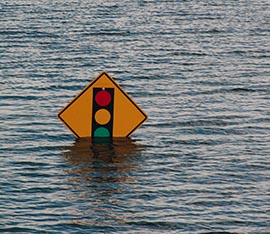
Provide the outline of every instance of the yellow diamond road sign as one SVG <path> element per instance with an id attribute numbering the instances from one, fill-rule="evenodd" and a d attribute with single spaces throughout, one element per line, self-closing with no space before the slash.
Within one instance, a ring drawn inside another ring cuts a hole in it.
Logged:
<path id="1" fill-rule="evenodd" d="M 58 115 L 60 119 L 71 131 L 77 138 L 88 137 L 127 137 L 137 129 L 147 119 L 147 115 L 140 108 L 117 83 L 108 73 L 102 72 L 87 86 L 66 106 L 62 109 Z"/>

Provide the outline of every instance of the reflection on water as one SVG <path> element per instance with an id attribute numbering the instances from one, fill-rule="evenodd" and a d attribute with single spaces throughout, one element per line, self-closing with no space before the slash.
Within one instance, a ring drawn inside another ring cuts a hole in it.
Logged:
<path id="1" fill-rule="evenodd" d="M 123 223 L 125 218 L 123 213 L 123 207 L 125 207 L 125 198 L 123 201 L 123 195 L 129 193 L 130 187 L 135 180 L 133 172 L 139 165 L 141 152 L 144 148 L 129 138 L 94 141 L 88 138 L 76 140 L 72 145 L 67 147 L 64 155 L 69 165 L 69 170 L 65 170 L 68 175 L 68 181 L 72 186 L 66 195 L 68 200 L 72 201 L 73 207 L 77 207 L 72 212 L 77 219 L 70 220 L 72 225 L 91 225 L 95 227 L 102 227 L 115 224 L 116 222 Z M 87 205 L 82 205 L 82 203 Z"/>
<path id="2" fill-rule="evenodd" d="M 72 169 L 68 173 L 72 174 L 76 181 L 84 181 L 82 180 L 93 181 L 102 183 L 109 182 L 118 182 L 125 181 L 129 180 L 128 173 L 132 171 L 133 168 L 138 167 L 137 163 L 140 152 L 144 149 L 134 141 L 129 138 L 103 139 L 93 141 L 92 139 L 88 138 L 82 138 L 75 141 L 72 146 L 66 147 L 66 152 L 65 150 L 64 155 L 68 162 L 73 165 Z"/>

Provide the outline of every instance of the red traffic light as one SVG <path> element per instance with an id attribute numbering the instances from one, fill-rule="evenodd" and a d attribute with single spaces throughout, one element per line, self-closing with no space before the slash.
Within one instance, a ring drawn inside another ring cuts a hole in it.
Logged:
<path id="1" fill-rule="evenodd" d="M 104 90 L 100 90 L 95 96 L 95 100 L 98 105 L 103 107 L 108 105 L 111 101 L 112 98 L 110 93 L 108 91 Z"/>

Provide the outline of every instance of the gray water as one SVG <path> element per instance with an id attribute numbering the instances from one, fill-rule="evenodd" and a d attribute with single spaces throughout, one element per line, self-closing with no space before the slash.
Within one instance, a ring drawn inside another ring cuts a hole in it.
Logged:
<path id="1" fill-rule="evenodd" d="M 203 1 L 187 0 L 156 1 L 150 0 L 96 1 L 76 0 L 60 1 L 9 0 L 0 2 L 0 212 L 0 232 L 7 233 L 261 233 L 270 233 L 270 97 L 270 0 L 251 0 Z M 106 143 L 91 143 L 90 139 L 76 140 L 72 134 L 57 118 L 57 113 L 104 69 L 108 72 L 149 116 L 148 121 L 129 138 Z"/>

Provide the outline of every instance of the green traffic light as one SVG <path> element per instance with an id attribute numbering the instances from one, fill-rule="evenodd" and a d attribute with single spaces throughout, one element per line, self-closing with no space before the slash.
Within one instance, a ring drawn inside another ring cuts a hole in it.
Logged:
<path id="1" fill-rule="evenodd" d="M 110 133 L 107 128 L 103 127 L 101 127 L 97 128 L 94 132 L 94 137 L 110 137 Z"/>

